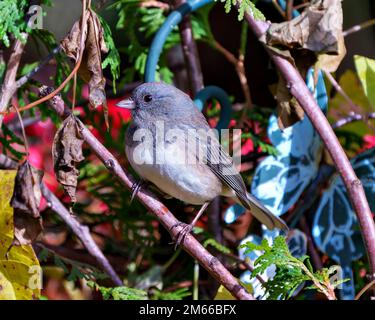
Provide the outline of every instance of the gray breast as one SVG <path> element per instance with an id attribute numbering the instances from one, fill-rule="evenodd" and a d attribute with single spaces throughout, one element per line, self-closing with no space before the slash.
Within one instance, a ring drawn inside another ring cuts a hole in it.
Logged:
<path id="1" fill-rule="evenodd" d="M 137 173 L 143 178 L 155 184 L 159 189 L 173 197 L 185 202 L 192 204 L 202 204 L 211 200 L 222 193 L 222 185 L 220 181 L 204 163 L 198 163 L 194 154 L 186 152 L 185 144 L 181 140 L 172 139 L 169 143 L 159 144 L 155 147 L 155 142 L 150 143 L 144 140 L 134 143 L 133 139 L 130 135 L 134 135 L 134 127 L 127 133 L 126 152 L 129 162 Z"/>

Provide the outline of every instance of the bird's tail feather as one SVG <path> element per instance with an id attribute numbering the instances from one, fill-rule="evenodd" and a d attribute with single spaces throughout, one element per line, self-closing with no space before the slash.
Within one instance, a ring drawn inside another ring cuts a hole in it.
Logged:
<path id="1" fill-rule="evenodd" d="M 270 212 L 263 204 L 252 195 L 249 193 L 247 193 L 247 197 L 249 204 L 250 209 L 253 216 L 266 226 L 268 229 L 272 229 L 277 228 L 285 231 L 286 232 L 289 230 L 287 226 L 284 221 L 275 215 Z"/>

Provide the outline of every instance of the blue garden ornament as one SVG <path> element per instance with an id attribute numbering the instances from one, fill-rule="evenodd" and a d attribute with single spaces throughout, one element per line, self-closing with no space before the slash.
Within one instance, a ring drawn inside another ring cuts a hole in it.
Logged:
<path id="1" fill-rule="evenodd" d="M 320 201 L 313 223 L 312 234 L 319 249 L 325 253 L 342 267 L 342 279 L 349 278 L 349 282 L 344 282 L 340 291 L 340 295 L 342 299 L 354 299 L 355 291 L 352 268 L 352 262 L 362 257 L 365 251 L 359 225 L 356 216 L 349 199 L 346 189 L 340 176 L 336 174 L 332 179 L 329 188 L 325 190 Z M 360 154 L 352 159 L 351 163 L 356 174 L 362 183 L 372 212 L 375 212 L 375 147 Z"/>
<path id="2" fill-rule="evenodd" d="M 278 127 L 276 115 L 272 115 L 269 121 L 268 132 L 268 136 L 271 142 L 278 152 L 277 156 L 272 155 L 265 158 L 257 167 L 252 181 L 251 192 L 274 214 L 280 216 L 289 210 L 296 202 L 305 189 L 317 175 L 319 163 L 321 159 L 322 151 L 322 141 L 306 115 L 303 120 L 283 130 Z M 316 87 L 314 87 L 314 79 L 312 68 L 308 73 L 306 82 L 323 112 L 327 112 L 327 104 L 328 100 L 323 77 L 320 72 Z M 245 210 L 237 204 L 227 209 L 224 220 L 228 223 L 234 222 Z"/>
<path id="3" fill-rule="evenodd" d="M 198 9 L 213 2 L 213 0 L 189 0 L 170 13 L 166 20 L 156 34 L 150 47 L 145 69 L 145 82 L 154 82 L 159 59 L 163 49 L 163 47 L 169 35 L 172 31 L 182 20 L 185 16 Z M 214 86 L 208 86 L 197 93 L 194 102 L 201 111 L 205 103 L 211 99 L 215 99 L 219 101 L 221 108 L 220 119 L 216 128 L 219 130 L 228 127 L 231 117 L 232 107 L 227 93 L 221 88 Z"/>

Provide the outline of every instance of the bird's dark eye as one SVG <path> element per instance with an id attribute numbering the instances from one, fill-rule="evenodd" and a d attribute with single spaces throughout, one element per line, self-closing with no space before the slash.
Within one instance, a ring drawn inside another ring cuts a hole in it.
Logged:
<path id="1" fill-rule="evenodd" d="M 148 102 L 152 101 L 152 96 L 150 95 L 145 95 L 143 99 L 144 101 L 144 102 L 148 103 Z"/>

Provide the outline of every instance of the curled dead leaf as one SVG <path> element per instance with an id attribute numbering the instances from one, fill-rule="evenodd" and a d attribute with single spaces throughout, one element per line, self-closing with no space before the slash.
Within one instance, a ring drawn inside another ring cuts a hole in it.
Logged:
<path id="1" fill-rule="evenodd" d="M 54 139 L 52 153 L 54 164 L 54 169 L 58 182 L 62 184 L 65 190 L 73 203 L 76 202 L 76 190 L 79 173 L 79 171 L 76 167 L 76 164 L 84 160 L 82 150 L 83 138 L 81 137 L 79 128 L 76 119 L 74 115 L 71 115 L 66 118 L 62 125 L 56 133 Z"/>
<path id="2" fill-rule="evenodd" d="M 14 236 L 13 245 L 25 245 L 30 244 L 38 238 L 42 231 L 42 222 L 39 210 L 39 208 L 41 197 L 41 191 L 40 187 L 43 175 L 43 171 L 37 169 L 31 166 L 29 162 L 25 161 L 18 169 L 15 181 L 13 196 L 10 203 L 14 210 Z"/>
<path id="3" fill-rule="evenodd" d="M 102 53 L 107 53 L 108 51 L 104 39 L 104 31 L 101 25 L 98 17 L 95 12 L 90 9 L 86 10 L 86 21 L 87 27 L 83 36 L 84 44 L 84 49 L 81 64 L 77 74 L 89 85 L 89 102 L 91 107 L 95 109 L 99 106 L 103 106 L 104 113 L 107 126 L 108 124 L 107 114 L 108 114 L 105 90 L 105 84 L 106 82 L 102 70 Z M 69 34 L 60 42 L 63 50 L 67 56 L 77 61 L 80 50 L 81 42 L 82 25 L 79 19 L 73 26 Z"/>
<path id="4" fill-rule="evenodd" d="M 314 0 L 300 15 L 292 20 L 281 23 L 275 23 L 271 24 L 268 30 L 260 40 L 265 43 L 267 47 L 279 55 L 287 59 L 298 68 L 303 78 L 305 78 L 309 68 L 313 66 L 328 72 L 332 72 L 336 71 L 346 53 L 343 34 L 342 33 L 343 15 L 342 11 L 341 0 Z M 291 100 L 292 96 L 280 87 L 285 83 L 280 77 L 280 83 L 278 87 L 277 98 L 279 105 L 279 124 L 281 128 L 288 127 L 303 118 L 303 111 L 296 101 Z"/>

